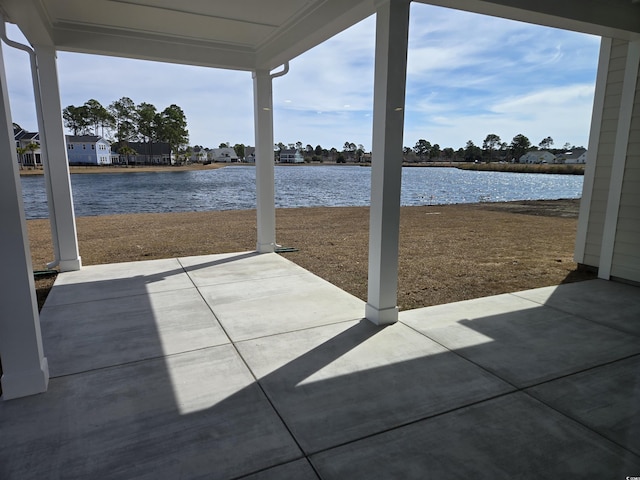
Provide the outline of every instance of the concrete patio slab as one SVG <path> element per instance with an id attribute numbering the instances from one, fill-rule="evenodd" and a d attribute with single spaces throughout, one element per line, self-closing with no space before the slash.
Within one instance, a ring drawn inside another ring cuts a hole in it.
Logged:
<path id="1" fill-rule="evenodd" d="M 255 252 L 234 253 L 187 257 L 180 258 L 179 262 L 197 287 L 212 285 L 231 284 L 237 282 L 291 275 L 309 273 L 297 265 L 276 254 L 259 254 Z"/>
<path id="2" fill-rule="evenodd" d="M 640 352 L 640 343 L 633 337 L 612 329 L 514 295 L 503 295 L 496 297 L 488 297 L 452 304 L 425 308 L 400 313 L 400 320 L 460 355 L 483 367 L 516 386 L 522 388 L 629 356 Z"/>
<path id="3" fill-rule="evenodd" d="M 247 280 L 225 284 L 211 285 L 198 287 L 199 290 L 210 305 L 218 306 L 233 303 L 243 302 L 275 296 L 294 294 L 301 292 L 303 290 L 311 290 L 329 286 L 328 282 L 316 276 L 302 273 L 304 274 L 293 274 L 269 279 Z"/>
<path id="4" fill-rule="evenodd" d="M 640 335 L 640 298 L 637 287 L 599 279 L 585 282 L 574 283 L 520 292 L 514 294 L 520 297 L 528 299 L 547 306 L 627 332 Z"/>
<path id="5" fill-rule="evenodd" d="M 226 345 L 51 380 L 47 394 L 2 403 L 0 410 L 0 479 L 59 478 L 133 479 L 184 478 L 204 478 L 229 479 L 301 458 L 301 453 L 233 347 Z"/>
<path id="6" fill-rule="evenodd" d="M 226 288 L 218 290 L 214 287 L 201 287 L 201 291 L 230 338 L 234 341 L 239 341 L 298 330 L 328 324 L 363 318 L 365 307 L 364 302 L 323 280 L 317 281 L 312 277 L 302 280 L 295 275 L 290 277 L 279 277 L 266 290 L 274 290 L 280 285 L 287 286 L 286 290 L 269 296 L 258 295 L 254 298 L 231 302 Z M 239 290 L 256 287 L 253 283 L 238 282 L 233 284 Z M 227 303 L 216 303 L 217 293 L 221 293 Z"/>
<path id="7" fill-rule="evenodd" d="M 394 478 L 424 480 L 494 479 L 531 479 L 592 478 L 616 480 L 623 479 L 640 471 L 640 459 L 634 455 L 522 393 L 515 393 L 368 438 L 311 456 L 311 461 L 323 479 L 369 480 Z"/>
<path id="8" fill-rule="evenodd" d="M 66 272 L 58 275 L 54 288 L 47 299 L 47 306 L 68 304 L 158 292 L 176 290 L 194 287 L 177 259 L 155 260 L 83 267 L 81 271 Z"/>
<path id="9" fill-rule="evenodd" d="M 312 467 L 306 459 L 303 459 L 283 465 L 271 468 L 258 473 L 243 477 L 241 480 L 284 480 L 288 479 L 295 480 L 319 480 Z"/>
<path id="10" fill-rule="evenodd" d="M 383 329 L 361 319 L 365 303 L 275 254 L 258 255 L 246 253 L 90 267 L 60 275 L 42 312 L 43 344 L 53 376 L 46 394 L 0 403 L 0 479 L 23 480 L 46 478 L 154 479 L 159 478 L 269 479 L 386 478 L 578 478 L 620 478 L 640 472 L 637 434 L 638 335 L 606 326 L 531 299 L 557 300 L 558 295 L 535 291 L 505 295 L 400 313 L 401 322 Z M 609 293 L 598 300 L 603 311 L 638 301 L 638 289 L 607 282 L 603 288 Z M 585 296 L 597 296 L 588 283 Z M 617 300 L 606 308 L 606 296 Z M 537 387 L 514 391 L 540 381 Z"/>
<path id="11" fill-rule="evenodd" d="M 527 392 L 549 405 L 612 440 L 618 444 L 640 455 L 640 355 L 630 358 L 531 388 Z"/>
<path id="12" fill-rule="evenodd" d="M 51 376 L 65 375 L 110 366 L 224 344 L 230 342 L 208 306 L 195 288 L 79 303 L 70 308 L 66 305 L 46 305 L 41 312 L 41 321 L 45 354 L 48 358 Z"/>
<path id="13" fill-rule="evenodd" d="M 305 452 L 314 452 L 455 408 L 505 393 L 513 388 L 406 326 L 398 324 L 381 329 L 365 320 L 331 325 L 237 343 L 239 351 L 260 382 L 271 401 Z"/>

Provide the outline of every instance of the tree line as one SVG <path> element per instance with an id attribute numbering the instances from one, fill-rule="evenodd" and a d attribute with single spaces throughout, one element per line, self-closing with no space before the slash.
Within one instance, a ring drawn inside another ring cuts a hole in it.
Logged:
<path id="1" fill-rule="evenodd" d="M 549 136 L 542 139 L 537 146 L 533 145 L 527 136 L 520 134 L 514 136 L 510 143 L 503 142 L 500 136 L 492 133 L 487 135 L 481 146 L 475 145 L 472 140 L 467 141 L 465 146 L 457 149 L 451 147 L 441 148 L 439 144 L 434 144 L 424 139 L 419 139 L 413 147 L 404 146 L 403 151 L 403 156 L 406 161 L 435 161 L 439 160 L 452 161 L 481 161 L 512 160 L 517 161 L 526 153 L 533 150 L 547 150 L 554 154 L 577 148 L 566 142 L 561 149 L 553 149 L 554 139 Z M 301 141 L 286 144 L 281 142 L 274 144 L 276 159 L 280 151 L 286 149 L 296 149 L 302 153 L 306 161 L 321 161 L 328 158 L 338 163 L 353 162 L 367 162 L 371 160 L 365 154 L 364 146 L 346 140 L 341 150 L 334 148 L 327 149 L 318 144 L 314 147 L 310 144 L 304 145 Z"/>
<path id="2" fill-rule="evenodd" d="M 160 111 L 152 104 L 144 102 L 137 105 L 129 97 L 123 97 L 105 107 L 96 100 L 92 98 L 80 106 L 70 105 L 64 108 L 62 113 L 65 127 L 69 129 L 74 135 L 94 135 L 104 137 L 115 143 L 118 153 L 125 155 L 132 155 L 136 153 L 128 146 L 129 142 L 142 142 L 148 144 L 150 152 L 153 143 L 168 143 L 173 152 L 180 152 L 188 143 L 189 137 L 186 117 L 181 107 L 173 104 Z"/>
<path id="3" fill-rule="evenodd" d="M 200 146 L 188 147 L 188 138 L 187 121 L 183 110 L 177 105 L 173 104 L 160 111 L 152 104 L 144 102 L 137 105 L 128 97 L 123 97 L 105 107 L 92 98 L 80 106 L 69 105 L 63 109 L 64 125 L 75 135 L 100 135 L 116 143 L 115 147 L 120 154 L 131 155 L 137 153 L 128 146 L 129 142 L 139 141 L 149 145 L 149 152 L 153 143 L 168 143 L 172 151 L 190 156 L 194 152 L 210 150 Z M 481 146 L 476 146 L 472 140 L 467 141 L 465 146 L 455 150 L 451 147 L 442 148 L 436 143 L 432 144 L 424 139 L 419 139 L 413 147 L 404 146 L 403 155 L 406 161 L 432 161 L 436 160 L 459 161 L 474 161 L 517 160 L 529 151 L 538 149 L 549 150 L 556 154 L 559 150 L 550 149 L 555 142 L 550 136 L 543 138 L 536 147 L 524 134 L 515 135 L 510 143 L 504 142 L 499 135 L 492 133 L 487 135 Z M 341 150 L 335 148 L 327 149 L 318 145 L 304 144 L 299 141 L 287 144 L 280 142 L 273 145 L 277 158 L 281 150 L 296 149 L 302 153 L 306 161 L 321 161 L 328 158 L 339 163 L 368 161 L 363 145 L 346 141 Z M 236 144 L 232 147 L 240 158 L 244 157 L 245 144 Z M 220 147 L 231 147 L 231 142 L 220 143 Z M 561 151 L 573 148 L 567 142 Z"/>
<path id="4" fill-rule="evenodd" d="M 578 147 L 565 143 L 561 149 L 551 149 L 554 141 L 550 136 L 543 138 L 536 147 L 524 134 L 516 134 L 510 143 L 503 142 L 500 136 L 492 133 L 486 136 L 481 146 L 476 146 L 472 140 L 467 141 L 466 145 L 456 150 L 450 147 L 442 149 L 438 144 L 432 144 L 424 139 L 418 140 L 414 147 L 404 147 L 403 152 L 405 157 L 415 156 L 422 161 L 431 161 L 442 158 L 453 161 L 471 161 L 482 160 L 490 162 L 500 160 L 518 161 L 525 153 L 534 150 L 547 150 L 554 154 Z"/>

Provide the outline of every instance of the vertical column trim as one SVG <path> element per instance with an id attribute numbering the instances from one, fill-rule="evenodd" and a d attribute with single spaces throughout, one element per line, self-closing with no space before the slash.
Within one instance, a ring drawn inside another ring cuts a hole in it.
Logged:
<path id="1" fill-rule="evenodd" d="M 606 91 L 612 44 L 612 38 L 601 38 L 599 60 L 597 72 L 592 115 L 588 150 L 583 183 L 582 198 L 581 198 L 574 256 L 574 260 L 578 263 L 584 263 L 588 230 L 590 221 L 591 207 L 599 147 Z"/>
<path id="2" fill-rule="evenodd" d="M 268 70 L 258 70 L 253 72 L 254 102 L 255 153 L 257 218 L 257 252 L 262 253 L 274 252 L 276 247 L 275 232 L 275 189 L 274 184 L 275 180 L 274 161 L 272 78 Z"/>
<path id="3" fill-rule="evenodd" d="M 26 224 L 8 94 L 2 46 L 0 43 L 0 147 L 3 159 L 0 163 L 0 204 L 2 204 L 2 228 L 0 228 L 0 248 L 3 253 L 3 272 L 0 278 L 0 304 L 3 310 L 0 316 L 0 356 L 2 360 L 3 374 L 0 380 L 2 387 L 2 399 L 6 400 L 39 393 L 47 390 L 49 375 L 47 359 L 44 355 L 33 275 L 33 271 Z"/>
<path id="4" fill-rule="evenodd" d="M 368 278 L 368 298 L 364 316 L 377 325 L 395 323 L 398 319 L 397 295 L 398 275 L 399 233 L 400 200 L 402 173 L 402 160 L 409 18 L 410 3 L 405 0 L 379 2 L 376 21 L 376 36 L 372 159 Z"/>
<path id="5" fill-rule="evenodd" d="M 59 267 L 61 271 L 72 271 L 81 269 L 81 259 L 79 253 L 74 209 L 66 144 L 63 125 L 56 61 L 56 52 L 53 47 L 34 45 L 36 56 L 40 88 L 40 96 L 42 104 L 42 115 L 41 124 L 45 131 L 46 152 L 48 157 L 46 164 L 48 168 L 48 175 L 50 190 L 48 195 L 52 200 L 51 210 L 56 220 L 51 224 L 56 226 L 59 252 Z"/>
<path id="6" fill-rule="evenodd" d="M 616 135 L 607 206 L 601 248 L 598 277 L 602 279 L 609 279 L 611 275 L 615 243 L 626 161 L 635 95 L 638 78 L 638 71 L 640 64 L 640 39 L 629 43 L 624 75 L 623 86 Z"/>

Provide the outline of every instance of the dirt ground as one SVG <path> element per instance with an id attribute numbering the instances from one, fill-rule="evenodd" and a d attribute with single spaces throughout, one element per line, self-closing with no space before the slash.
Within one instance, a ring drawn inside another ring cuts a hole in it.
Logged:
<path id="1" fill-rule="evenodd" d="M 592 278 L 593 274 L 578 270 L 572 259 L 577 225 L 578 200 L 558 200 L 437 206 L 403 207 L 401 211 L 398 305 L 403 310 Z M 79 246 L 83 264 L 88 265 L 239 251 L 254 250 L 256 242 L 256 211 L 225 211 L 161 214 L 141 214 L 77 218 Z M 367 296 L 368 242 L 369 209 L 360 207 L 277 209 L 277 241 L 282 245 L 296 250 L 281 255 L 364 300 Z M 53 254 L 48 220 L 29 220 L 28 225 L 34 270 L 45 270 Z M 55 275 L 38 274 L 36 284 L 41 305 L 55 279 Z"/>

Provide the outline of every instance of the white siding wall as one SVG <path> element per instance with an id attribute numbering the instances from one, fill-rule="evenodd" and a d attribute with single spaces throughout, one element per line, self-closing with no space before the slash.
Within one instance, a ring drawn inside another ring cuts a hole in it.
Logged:
<path id="1" fill-rule="evenodd" d="M 634 281 L 640 283 L 640 80 L 637 80 L 635 93 L 629 141 L 627 152 L 621 200 L 611 273 L 612 276 Z"/>
<path id="2" fill-rule="evenodd" d="M 605 221 L 611 181 L 613 161 L 622 97 L 624 75 L 630 44 L 624 40 L 613 40 L 611 48 L 598 146 L 596 158 L 590 158 L 589 162 L 595 161 L 594 179 L 589 214 L 589 218 L 582 262 L 586 265 L 599 267 Z M 620 202 L 611 268 L 611 276 L 640 283 L 640 82 L 636 81 L 636 90 Z"/>
<path id="3" fill-rule="evenodd" d="M 624 72 L 628 47 L 628 43 L 624 41 L 613 40 L 612 44 L 609 64 L 600 135 L 596 158 L 589 161 L 595 161 L 595 171 L 588 226 L 583 263 L 595 267 L 599 266 L 599 260 L 604 222 L 607 203 L 614 150 L 618 116 L 620 107 Z"/>

